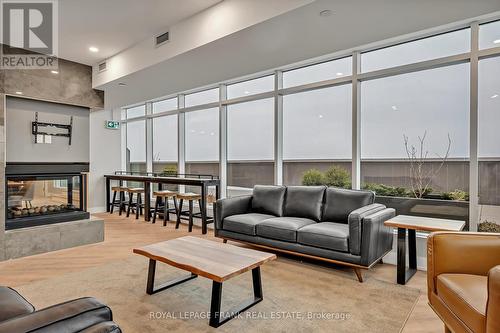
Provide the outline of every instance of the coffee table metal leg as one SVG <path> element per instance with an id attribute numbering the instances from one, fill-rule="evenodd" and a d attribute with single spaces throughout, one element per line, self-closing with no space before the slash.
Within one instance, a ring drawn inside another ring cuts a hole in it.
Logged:
<path id="1" fill-rule="evenodd" d="M 398 228 L 397 267 L 397 283 L 403 285 L 415 274 L 417 270 L 416 257 L 416 231 L 412 229 L 408 229 L 408 235 L 409 257 L 409 269 L 406 268 L 406 233 L 407 229 L 403 228 Z"/>
<path id="2" fill-rule="evenodd" d="M 213 327 L 218 327 L 225 323 L 236 316 L 240 313 L 248 309 L 263 300 L 262 284 L 261 281 L 260 267 L 252 268 L 252 274 L 254 297 L 241 303 L 225 313 L 221 312 L 222 283 L 220 282 L 213 281 L 209 325 Z"/>
<path id="3" fill-rule="evenodd" d="M 151 295 L 169 288 L 182 283 L 188 281 L 197 277 L 197 275 L 192 273 L 190 275 L 171 280 L 165 283 L 160 285 L 155 288 L 154 284 L 155 278 L 156 260 L 150 259 L 149 264 L 147 283 L 146 292 L 147 294 Z"/>

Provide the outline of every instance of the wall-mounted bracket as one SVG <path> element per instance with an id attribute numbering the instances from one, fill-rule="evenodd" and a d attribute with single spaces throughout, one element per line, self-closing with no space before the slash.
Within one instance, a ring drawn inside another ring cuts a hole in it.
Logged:
<path id="1" fill-rule="evenodd" d="M 69 146 L 72 142 L 72 134 L 73 116 L 70 117 L 70 125 L 53 123 L 39 122 L 38 119 L 38 111 L 35 114 L 35 120 L 32 124 L 32 133 L 34 136 L 35 143 L 38 143 L 38 135 L 46 135 L 64 137 L 69 137 Z M 52 133 L 40 131 L 38 127 L 51 127 L 56 128 L 63 129 L 67 130 L 67 133 Z"/>

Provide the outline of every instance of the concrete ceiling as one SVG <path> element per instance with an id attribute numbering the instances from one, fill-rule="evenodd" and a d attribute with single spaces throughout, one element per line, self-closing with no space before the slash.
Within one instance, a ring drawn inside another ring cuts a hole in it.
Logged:
<path id="1" fill-rule="evenodd" d="M 310 4 L 288 12 L 145 69 L 100 86 L 106 93 L 106 108 L 118 107 L 243 76 L 283 66 L 308 59 L 411 33 L 495 12 L 500 10 L 500 0 L 426 0 L 422 1 L 406 0 L 318 0 Z M 320 17 L 319 12 L 326 9 L 334 11 L 332 16 Z M 126 82 L 126 87 L 118 86 L 117 82 Z"/>
<path id="2" fill-rule="evenodd" d="M 174 24 L 218 3 L 223 0 L 89 0 L 59 0 L 59 57 L 81 63 L 90 65 L 107 58 L 127 48 L 144 39 L 163 32 Z M 93 53 L 88 50 L 91 45 L 98 48 L 99 52 Z"/>

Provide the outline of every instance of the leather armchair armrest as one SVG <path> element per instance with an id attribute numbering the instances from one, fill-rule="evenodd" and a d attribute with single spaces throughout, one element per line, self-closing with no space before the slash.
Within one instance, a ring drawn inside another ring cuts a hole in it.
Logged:
<path id="1" fill-rule="evenodd" d="M 226 198 L 217 200 L 216 204 L 215 223 L 215 234 L 217 237 L 217 231 L 223 228 L 223 221 L 226 217 L 239 214 L 244 214 L 250 212 L 251 205 L 252 195 L 248 195 L 244 196 L 238 196 L 230 198 Z"/>
<path id="2" fill-rule="evenodd" d="M 102 322 L 112 321 L 112 314 L 111 309 L 94 298 L 88 297 L 74 300 L 56 305 L 25 315 L 16 317 L 12 319 L 0 323 L 0 333 L 24 333 L 39 330 L 43 330 L 49 332 L 79 332 Z"/>
<path id="3" fill-rule="evenodd" d="M 500 318 L 498 315 L 500 312 L 500 265 L 491 268 L 488 274 L 488 299 L 486 311 L 486 333 L 500 332 Z"/>
<path id="4" fill-rule="evenodd" d="M 436 290 L 435 280 L 438 275 L 444 273 L 456 273 L 482 275 L 486 276 L 491 269 L 500 263 L 500 234 L 495 233 L 455 232 L 434 232 L 429 235 L 427 242 L 427 267 L 428 289 L 429 295 Z"/>
<path id="5" fill-rule="evenodd" d="M 361 243 L 361 264 L 365 266 L 370 266 L 392 249 L 393 239 L 393 228 L 384 225 L 385 221 L 395 216 L 396 214 L 394 208 L 385 208 L 381 210 L 364 217 L 362 222 Z"/>
<path id="6" fill-rule="evenodd" d="M 361 242 L 362 226 L 362 222 L 365 217 L 382 210 L 386 208 L 383 204 L 371 204 L 366 206 L 362 207 L 351 212 L 348 217 L 349 231 L 349 242 L 350 240 L 349 248 L 351 254 L 359 255 L 361 251 Z"/>

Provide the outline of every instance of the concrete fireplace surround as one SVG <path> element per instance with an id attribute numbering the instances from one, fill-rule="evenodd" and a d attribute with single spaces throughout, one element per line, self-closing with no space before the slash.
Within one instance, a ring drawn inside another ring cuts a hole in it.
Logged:
<path id="1" fill-rule="evenodd" d="M 103 220 L 92 217 L 90 219 L 5 231 L 5 184 L 6 140 L 5 126 L 6 112 L 6 100 L 8 96 L 18 97 L 89 108 L 90 111 L 102 109 L 104 105 L 104 92 L 92 89 L 92 70 L 90 66 L 59 59 L 59 74 L 55 75 L 49 70 L 0 70 L 0 209 L 0 261 L 10 259 L 92 243 L 104 241 L 104 225 Z M 22 97 L 15 93 L 22 92 Z"/>

